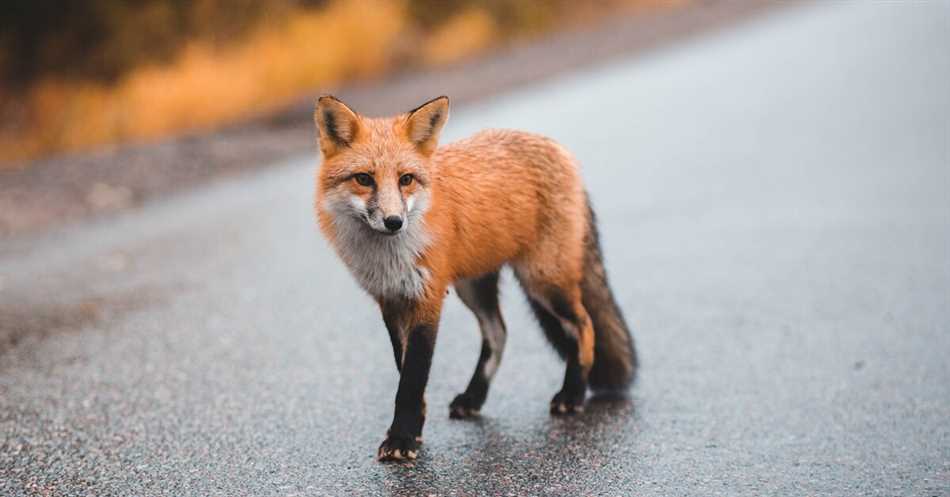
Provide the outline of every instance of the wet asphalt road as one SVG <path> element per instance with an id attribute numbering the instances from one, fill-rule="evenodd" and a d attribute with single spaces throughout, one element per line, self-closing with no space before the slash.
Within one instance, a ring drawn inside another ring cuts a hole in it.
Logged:
<path id="1" fill-rule="evenodd" d="M 449 421 L 446 404 L 464 387 L 478 354 L 476 323 L 453 296 L 445 309 L 428 396 L 429 412 L 424 450 L 413 465 L 382 465 L 372 458 L 388 424 L 397 379 L 385 330 L 375 310 L 316 233 L 311 213 L 313 157 L 305 157 L 255 175 L 159 201 L 121 216 L 38 237 L 0 244 L 0 495 L 950 495 L 950 56 L 950 3 L 936 1 L 908 3 L 833 3 L 795 8 L 714 36 L 459 108 L 446 128 L 449 140 L 488 126 L 524 128 L 557 137 L 580 157 L 601 224 L 608 266 L 619 300 L 634 328 L 644 367 L 628 400 L 594 403 L 577 419 L 551 419 L 546 404 L 559 385 L 562 368 L 542 338 L 509 276 L 503 289 L 510 344 L 480 421 Z"/>

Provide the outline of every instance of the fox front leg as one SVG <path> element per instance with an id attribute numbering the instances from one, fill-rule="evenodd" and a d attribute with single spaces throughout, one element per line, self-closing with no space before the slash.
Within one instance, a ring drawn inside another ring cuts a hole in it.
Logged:
<path id="1" fill-rule="evenodd" d="M 416 459 L 421 441 L 426 409 L 424 395 L 430 369 L 438 327 L 438 312 L 421 312 L 417 309 L 392 310 L 393 306 L 384 306 L 384 318 L 390 331 L 400 376 L 395 402 L 393 420 L 385 439 L 379 447 L 377 456 L 380 461 L 394 461 Z M 405 333 L 393 334 L 394 330 L 405 330 Z M 387 307 L 391 310 L 391 314 L 386 313 Z M 397 349 L 401 347 L 401 355 Z M 398 343 L 395 337 L 399 337 Z"/>

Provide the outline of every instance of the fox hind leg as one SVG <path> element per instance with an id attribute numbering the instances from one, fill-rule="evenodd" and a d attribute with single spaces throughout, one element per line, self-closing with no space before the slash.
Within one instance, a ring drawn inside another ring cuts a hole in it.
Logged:
<path id="1" fill-rule="evenodd" d="M 476 316 L 482 336 L 481 350 L 475 370 L 465 391 L 455 397 L 450 406 L 450 417 L 458 419 L 470 417 L 477 415 L 485 401 L 491 381 L 500 363 L 507 336 L 506 326 L 500 312 L 498 294 L 499 271 L 474 278 L 459 280 L 455 284 L 456 291 L 461 300 Z"/>
<path id="2" fill-rule="evenodd" d="M 566 360 L 566 368 L 562 388 L 553 398 L 550 405 L 551 413 L 558 415 L 582 412 L 586 394 L 588 377 L 594 358 L 594 333 L 591 320 L 582 303 L 580 288 L 576 285 L 559 285 L 534 279 L 525 273 L 516 271 L 518 278 L 528 297 L 529 303 L 546 336 L 557 351 Z"/>

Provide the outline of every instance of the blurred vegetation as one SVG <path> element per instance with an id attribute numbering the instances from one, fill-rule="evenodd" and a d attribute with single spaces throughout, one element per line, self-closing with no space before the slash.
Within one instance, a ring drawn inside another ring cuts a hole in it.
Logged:
<path id="1" fill-rule="evenodd" d="M 449 63 L 507 41 L 590 20 L 621 8 L 650 7 L 680 3 L 675 0 L 596 0 L 585 2 L 556 0 L 137 0 L 6 0 L 0 12 L 0 161 L 23 159 L 105 143 L 155 137 L 183 130 L 207 127 L 273 109 L 302 94 L 356 78 L 374 77 L 389 71 Z"/>

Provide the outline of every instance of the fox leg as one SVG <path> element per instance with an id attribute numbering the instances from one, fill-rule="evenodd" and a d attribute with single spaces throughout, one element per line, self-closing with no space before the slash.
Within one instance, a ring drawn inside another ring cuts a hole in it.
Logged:
<path id="1" fill-rule="evenodd" d="M 384 319 L 390 331 L 400 377 L 395 403 L 393 420 L 385 439 L 379 447 L 377 456 L 380 461 L 391 461 L 416 458 L 425 420 L 426 406 L 424 395 L 430 369 L 437 333 L 441 303 L 441 299 L 430 303 L 399 302 L 382 304 Z M 444 289 L 433 294 L 444 295 Z M 393 336 L 399 337 L 398 342 Z M 397 331 L 394 336 L 393 329 Z"/>
<path id="2" fill-rule="evenodd" d="M 559 285 L 551 282 L 539 281 L 528 274 L 516 270 L 516 274 L 528 296 L 529 303 L 546 336 L 566 362 L 566 368 L 562 388 L 553 398 L 550 405 L 551 414 L 571 414 L 583 411 L 583 406 L 586 394 L 588 376 L 594 360 L 594 333 L 591 320 L 581 301 L 581 292 L 578 284 Z"/>
<path id="3" fill-rule="evenodd" d="M 506 327 L 499 308 L 498 293 L 499 271 L 476 278 L 460 280 L 455 283 L 456 291 L 461 300 L 476 316 L 482 336 L 482 345 L 477 365 L 465 392 L 457 395 L 450 405 L 450 417 L 459 419 L 477 415 L 486 398 L 491 381 L 501 360 L 507 336 Z"/>
<path id="4" fill-rule="evenodd" d="M 381 303 L 383 317 L 390 339 L 396 365 L 397 371 L 401 371 L 405 340 L 404 332 L 399 321 L 399 314 L 395 309 L 387 308 L 386 304 Z"/>

